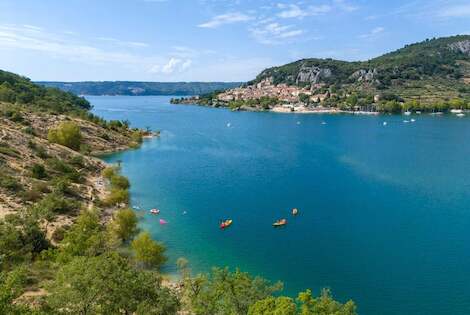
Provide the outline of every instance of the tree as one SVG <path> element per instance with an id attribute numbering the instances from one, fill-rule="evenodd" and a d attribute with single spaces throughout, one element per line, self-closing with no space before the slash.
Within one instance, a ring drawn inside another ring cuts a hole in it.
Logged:
<path id="1" fill-rule="evenodd" d="M 300 93 L 299 96 L 299 101 L 305 104 L 309 104 L 310 102 L 310 96 L 304 93 Z"/>
<path id="2" fill-rule="evenodd" d="M 106 250 L 106 241 L 104 231 L 97 212 L 93 210 L 83 210 L 80 214 L 76 222 L 66 233 L 59 249 L 59 261 L 68 261 L 72 259 L 76 256 L 96 256 L 102 253 Z"/>
<path id="3" fill-rule="evenodd" d="M 153 240 L 148 232 L 142 232 L 137 238 L 132 241 L 131 246 L 135 254 L 136 260 L 141 263 L 147 268 L 151 267 L 159 269 L 166 261 L 167 259 L 164 255 L 165 247 L 159 243 Z"/>
<path id="4" fill-rule="evenodd" d="M 111 185 L 116 188 L 123 189 L 128 189 L 130 186 L 129 180 L 125 177 L 121 175 L 117 175 L 117 174 L 110 178 Z"/>
<path id="5" fill-rule="evenodd" d="M 6 272 L 0 272 L 0 314 L 12 314 L 10 315 L 19 314 L 25 314 L 26 309 L 27 308 L 12 302 L 17 298 L 23 293 L 23 288 L 26 282 L 26 269 L 20 268 L 12 271 L 8 273 Z"/>
<path id="6" fill-rule="evenodd" d="M 238 269 L 234 272 L 230 272 L 228 268 L 214 268 L 210 274 L 205 275 L 201 275 L 192 279 L 186 279 L 184 287 L 184 293 L 189 301 L 192 311 L 197 315 L 215 314 L 226 315 L 231 315 L 235 314 L 242 315 L 247 314 L 249 307 L 258 301 L 268 297 L 275 291 L 279 291 L 282 287 L 281 283 L 272 284 L 260 277 L 252 277 L 247 273 L 242 272 Z"/>
<path id="7" fill-rule="evenodd" d="M 138 221 L 137 217 L 133 210 L 127 208 L 118 211 L 115 216 L 111 224 L 111 229 L 114 233 L 122 242 L 126 242 L 136 235 L 138 231 L 137 225 Z"/>
<path id="8" fill-rule="evenodd" d="M 185 257 L 181 257 L 177 259 L 176 264 L 179 271 L 182 279 L 187 279 L 190 275 L 189 262 Z"/>
<path id="9" fill-rule="evenodd" d="M 161 280 L 156 273 L 147 271 L 136 271 L 125 258 L 115 253 L 111 253 L 93 257 L 77 257 L 59 269 L 53 281 L 48 285 L 47 289 L 50 294 L 46 298 L 47 306 L 60 314 L 80 314 L 84 315 L 91 314 L 146 314 L 167 315 L 176 314 L 179 308 L 179 303 L 176 297 L 171 294 L 168 289 L 161 287 Z"/>
<path id="10" fill-rule="evenodd" d="M 21 215 L 10 215 L 0 221 L 0 264 L 1 270 L 8 270 L 13 266 L 21 263 L 30 261 L 41 252 L 49 247 L 49 243 L 46 238 L 36 219 L 29 214 L 25 213 Z"/>
<path id="11" fill-rule="evenodd" d="M 59 144 L 70 148 L 74 150 L 79 150 L 80 148 L 82 138 L 79 126 L 75 123 L 70 121 L 66 121 L 59 124 L 58 128 L 50 129 L 48 132 L 48 138 L 49 142 Z"/>
<path id="12" fill-rule="evenodd" d="M 292 299 L 288 297 L 281 296 L 276 298 L 271 296 L 261 300 L 260 300 L 254 304 L 249 308 L 248 315 L 296 315 L 296 305 Z"/>
<path id="13" fill-rule="evenodd" d="M 299 293 L 297 300 L 301 305 L 300 307 L 301 311 L 300 315 L 357 315 L 356 307 L 353 301 L 349 301 L 343 304 L 334 300 L 329 289 L 323 289 L 320 296 L 316 298 L 312 297 L 311 289 L 304 292 Z"/>

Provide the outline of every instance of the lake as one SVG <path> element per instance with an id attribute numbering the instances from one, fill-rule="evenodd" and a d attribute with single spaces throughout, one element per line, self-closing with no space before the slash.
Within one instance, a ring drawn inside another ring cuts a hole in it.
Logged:
<path id="1" fill-rule="evenodd" d="M 193 272 L 206 272 L 213 266 L 239 267 L 248 272 L 284 282 L 284 294 L 294 295 L 309 287 L 317 294 L 322 287 L 330 287 L 335 297 L 342 301 L 351 298 L 357 303 L 360 314 L 370 315 L 437 314 L 470 314 L 470 119 L 466 117 L 419 115 L 413 116 L 416 122 L 404 123 L 405 116 L 306 115 L 239 112 L 194 106 L 169 105 L 169 96 L 132 97 L 118 96 L 87 97 L 94 106 L 93 112 L 107 119 L 129 119 L 133 126 L 162 131 L 160 138 L 146 140 L 141 148 L 107 156 L 107 162 L 122 161 L 122 171 L 131 181 L 132 206 L 140 207 L 141 226 L 166 245 L 169 259 L 167 271 L 173 273 L 176 259 L 183 256 L 189 259 Z M 234 224 L 226 230 L 219 230 L 220 219 L 233 218 Z M 283 228 L 273 229 L 272 222 L 285 217 L 289 223 Z M 148 214 L 150 208 L 162 209 L 159 217 Z M 294 218 L 290 212 L 295 206 L 300 214 Z M 160 217 L 169 223 L 163 226 L 158 223 Z"/>

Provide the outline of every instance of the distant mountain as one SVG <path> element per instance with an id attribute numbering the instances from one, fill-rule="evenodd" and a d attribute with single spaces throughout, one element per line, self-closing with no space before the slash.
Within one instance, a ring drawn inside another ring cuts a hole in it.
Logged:
<path id="1" fill-rule="evenodd" d="M 89 81 L 85 82 L 35 82 L 44 86 L 58 88 L 64 91 L 71 92 L 77 95 L 197 95 L 209 93 L 222 90 L 230 89 L 241 85 L 241 82 L 143 82 L 121 81 L 108 81 L 98 82 Z"/>
<path id="2" fill-rule="evenodd" d="M 339 94 L 338 90 L 348 95 L 352 92 L 370 94 L 392 94 L 404 99 L 417 99 L 422 102 L 427 103 L 451 99 L 457 97 L 470 97 L 470 35 L 455 36 L 435 39 L 428 39 L 422 42 L 409 45 L 395 51 L 367 61 L 355 62 L 350 62 L 331 59 L 304 59 L 278 67 L 269 68 L 263 71 L 252 81 L 247 85 L 254 85 L 262 81 L 269 80 L 275 85 L 283 83 L 303 87 L 310 87 L 314 89 L 318 87 L 329 88 L 331 92 Z"/>

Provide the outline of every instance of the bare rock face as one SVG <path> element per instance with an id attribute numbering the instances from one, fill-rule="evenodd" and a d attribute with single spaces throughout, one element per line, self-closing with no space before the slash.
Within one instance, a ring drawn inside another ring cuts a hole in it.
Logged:
<path id="1" fill-rule="evenodd" d="M 469 55 L 470 57 L 470 40 L 465 40 L 457 42 L 456 42 L 449 44 L 449 47 L 452 51 L 457 52 L 458 52 Z"/>
<path id="2" fill-rule="evenodd" d="M 297 76 L 296 81 L 297 85 L 299 83 L 309 82 L 307 83 L 315 84 L 319 83 L 323 80 L 329 78 L 333 75 L 331 70 L 327 68 L 322 68 L 315 66 L 310 66 L 302 65 Z"/>
<path id="3" fill-rule="evenodd" d="M 359 82 L 372 82 L 374 81 L 377 74 L 377 70 L 374 68 L 375 69 L 371 69 L 367 70 L 363 69 L 358 70 L 351 75 L 350 78 Z"/>

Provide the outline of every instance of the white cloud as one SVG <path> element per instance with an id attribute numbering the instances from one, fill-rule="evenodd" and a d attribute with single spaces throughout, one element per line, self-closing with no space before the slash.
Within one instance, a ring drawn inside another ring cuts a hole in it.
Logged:
<path id="1" fill-rule="evenodd" d="M 457 5 L 448 7 L 443 9 L 439 11 L 438 15 L 441 17 L 470 17 L 470 4 L 464 4 L 462 5 Z"/>
<path id="2" fill-rule="evenodd" d="M 191 65 L 192 64 L 192 60 L 188 59 L 185 60 L 173 57 L 168 60 L 168 62 L 163 65 L 154 65 L 154 66 L 150 68 L 149 72 L 153 73 L 172 74 L 176 72 L 183 72 L 188 69 Z"/>
<path id="3" fill-rule="evenodd" d="M 99 37 L 96 39 L 103 41 L 112 43 L 118 45 L 122 46 L 139 48 L 140 47 L 147 47 L 149 46 L 147 43 L 131 41 L 125 41 L 109 37 Z"/>
<path id="4" fill-rule="evenodd" d="M 251 33 L 257 41 L 263 44 L 277 44 L 281 43 L 298 36 L 304 34 L 304 30 L 298 29 L 291 25 L 282 25 L 276 22 L 264 24 L 251 29 Z"/>
<path id="5" fill-rule="evenodd" d="M 233 13 L 229 13 L 218 15 L 214 17 L 210 20 L 204 23 L 198 25 L 198 27 L 205 28 L 216 28 L 222 25 L 249 21 L 253 19 L 254 18 L 250 16 L 239 12 L 231 12 Z"/>
<path id="6" fill-rule="evenodd" d="M 355 11 L 359 8 L 356 6 L 351 4 L 344 0 L 334 0 L 333 3 L 339 8 L 344 11 L 349 12 Z"/>
<path id="7" fill-rule="evenodd" d="M 37 51 L 48 54 L 55 57 L 60 57 L 65 59 L 77 61 L 78 60 L 87 63 L 114 63 L 137 64 L 144 62 L 145 58 L 127 52 L 123 52 L 116 50 L 106 50 L 96 46 L 87 43 L 79 42 L 74 38 L 64 37 L 64 34 L 58 34 L 47 32 L 38 27 L 7 25 L 0 25 L 0 47 L 6 48 Z"/>
<path id="8" fill-rule="evenodd" d="M 285 18 L 301 18 L 309 16 L 313 16 L 327 13 L 332 10 L 331 6 L 327 5 L 309 6 L 305 8 L 302 8 L 297 5 L 293 4 L 285 5 L 287 4 L 278 4 L 278 8 L 283 10 L 277 14 L 278 17 Z"/>
<path id="9" fill-rule="evenodd" d="M 383 33 L 385 29 L 382 27 L 375 27 L 369 32 L 365 34 L 359 35 L 359 38 L 370 38 L 375 37 L 381 33 Z"/>

